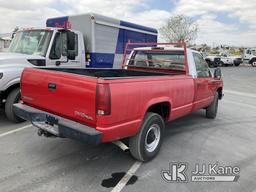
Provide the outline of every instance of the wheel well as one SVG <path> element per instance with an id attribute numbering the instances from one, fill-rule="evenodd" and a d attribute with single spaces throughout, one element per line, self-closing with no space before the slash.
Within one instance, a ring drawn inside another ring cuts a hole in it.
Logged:
<path id="1" fill-rule="evenodd" d="M 20 87 L 20 86 L 19 82 L 18 84 L 15 84 L 11 86 L 6 90 L 3 92 L 3 99 L 6 99 L 10 92 L 15 89 Z"/>
<path id="2" fill-rule="evenodd" d="M 252 64 L 255 60 L 256 62 L 256 58 L 254 57 L 249 60 L 249 64 Z"/>
<path id="3" fill-rule="evenodd" d="M 223 94 L 223 88 L 221 87 L 217 89 L 218 95 L 220 100 L 221 98 L 222 100 Z"/>
<path id="4" fill-rule="evenodd" d="M 158 114 L 166 121 L 168 120 L 170 113 L 170 107 L 171 107 L 169 102 L 160 102 L 162 103 L 158 103 L 153 105 L 148 108 L 147 112 L 153 112 Z"/>
<path id="5" fill-rule="evenodd" d="M 211 62 L 211 60 L 209 59 L 205 59 L 206 62 Z"/>

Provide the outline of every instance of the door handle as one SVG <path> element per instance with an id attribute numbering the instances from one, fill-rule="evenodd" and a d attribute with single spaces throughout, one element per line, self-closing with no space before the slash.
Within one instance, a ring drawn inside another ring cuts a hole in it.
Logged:
<path id="1" fill-rule="evenodd" d="M 57 86 L 55 83 L 48 83 L 48 89 L 51 90 L 56 90 Z"/>

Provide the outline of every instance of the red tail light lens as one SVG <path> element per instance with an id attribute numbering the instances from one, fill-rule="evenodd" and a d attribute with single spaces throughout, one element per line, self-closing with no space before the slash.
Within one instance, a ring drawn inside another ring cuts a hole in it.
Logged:
<path id="1" fill-rule="evenodd" d="M 97 85 L 96 98 L 96 114 L 101 116 L 110 115 L 111 113 L 111 100 L 110 89 L 108 84 L 99 84 Z"/>

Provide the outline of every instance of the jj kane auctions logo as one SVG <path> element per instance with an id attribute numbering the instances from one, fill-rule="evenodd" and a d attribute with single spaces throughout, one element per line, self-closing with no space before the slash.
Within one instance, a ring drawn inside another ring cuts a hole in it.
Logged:
<path id="1" fill-rule="evenodd" d="M 192 182 L 236 182 L 239 178 L 240 168 L 237 166 L 222 166 L 217 162 L 213 164 L 198 164 L 200 163 L 195 164 L 193 171 L 191 171 L 190 178 Z M 180 162 L 174 162 L 169 164 L 169 169 L 167 170 L 162 170 L 161 175 L 163 179 L 167 182 L 187 182 L 189 181 L 188 172 L 188 168 L 189 164 L 188 163 Z"/>

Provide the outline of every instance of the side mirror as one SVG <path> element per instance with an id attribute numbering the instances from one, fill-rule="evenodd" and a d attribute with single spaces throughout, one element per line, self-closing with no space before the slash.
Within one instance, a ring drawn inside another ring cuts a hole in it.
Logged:
<path id="1" fill-rule="evenodd" d="M 214 72 L 214 78 L 219 79 L 221 79 L 222 75 L 221 68 L 219 68 L 219 67 L 215 69 Z"/>

